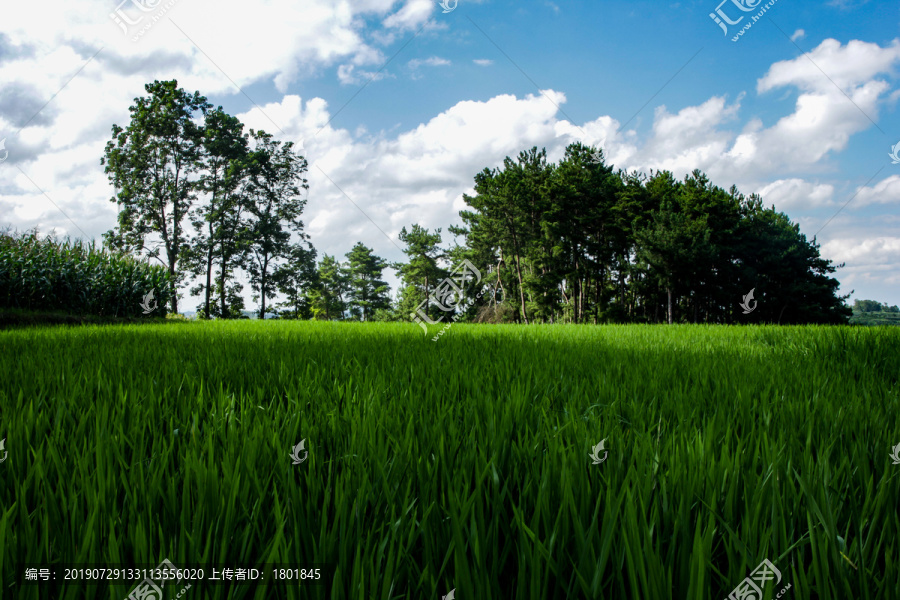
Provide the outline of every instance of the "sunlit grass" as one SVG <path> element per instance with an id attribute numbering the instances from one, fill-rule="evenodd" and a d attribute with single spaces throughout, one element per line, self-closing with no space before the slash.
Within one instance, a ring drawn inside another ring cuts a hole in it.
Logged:
<path id="1" fill-rule="evenodd" d="M 255 589 L 196 585 L 181 598 L 437 599 L 455 587 L 458 600 L 494 598 L 722 599 L 766 557 L 781 570 L 784 580 L 764 595 L 766 599 L 791 582 L 790 599 L 899 599 L 900 469 L 887 455 L 900 440 L 900 329 L 843 327 L 485 326 L 456 324 L 436 344 L 415 325 L 238 321 L 0 331 L 0 434 L 10 455 L 0 466 L 2 598 L 111 598 L 102 586 L 13 587 L 17 563 L 199 563 L 219 567 L 239 562 L 332 563 L 338 570 L 326 587 Z M 588 457 L 591 447 L 605 437 L 608 460 L 595 466 Z M 309 459 L 294 466 L 289 451 L 305 438 Z"/>

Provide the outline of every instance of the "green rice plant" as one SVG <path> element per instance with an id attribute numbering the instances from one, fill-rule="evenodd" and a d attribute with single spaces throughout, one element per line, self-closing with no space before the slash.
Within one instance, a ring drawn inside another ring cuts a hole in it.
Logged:
<path id="1" fill-rule="evenodd" d="M 783 580 L 767 584 L 764 599 L 791 585 L 783 599 L 900 599 L 897 557 L 900 553 L 900 468 L 888 456 L 900 438 L 900 329 L 883 327 L 535 326 L 457 324 L 435 344 L 415 324 L 264 321 L 256 320 L 0 331 L 0 434 L 9 457 L 0 464 L 0 569 L 3 598 L 125 598 L 131 587 L 55 583 L 22 585 L 20 565 L 73 563 L 205 565 L 207 571 L 244 563 L 326 564 L 330 573 L 323 585 L 275 587 L 270 573 L 258 586 L 194 584 L 181 599 L 438 599 L 454 588 L 456 599 L 519 599 L 610 598 L 722 600 L 766 558 L 779 569 Z M 604 439 L 608 458 L 594 465 L 588 453 Z M 289 453 L 303 439 L 309 458 L 294 465 Z"/>

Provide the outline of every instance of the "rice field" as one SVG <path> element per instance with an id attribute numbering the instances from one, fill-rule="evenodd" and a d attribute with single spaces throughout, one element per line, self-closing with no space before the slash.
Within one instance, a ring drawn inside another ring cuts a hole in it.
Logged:
<path id="1" fill-rule="evenodd" d="M 190 600 L 235 598 L 412 599 L 717 599 L 725 598 L 767 559 L 781 575 L 763 584 L 763 598 L 807 599 L 900 600 L 900 468 L 889 456 L 900 440 L 900 329 L 883 327 L 495 326 L 456 324 L 435 343 L 412 324 L 257 321 L 217 321 L 0 330 L 0 433 L 7 455 L 0 465 L 1 598 L 125 599 L 138 581 L 109 585 L 79 578 L 66 584 L 63 566 L 156 566 L 166 559 L 177 568 L 246 566 L 321 567 L 321 578 L 277 586 L 271 568 L 255 583 L 168 582 L 163 597 Z M 38 583 L 23 581 L 27 564 L 52 569 L 55 579 Z"/>

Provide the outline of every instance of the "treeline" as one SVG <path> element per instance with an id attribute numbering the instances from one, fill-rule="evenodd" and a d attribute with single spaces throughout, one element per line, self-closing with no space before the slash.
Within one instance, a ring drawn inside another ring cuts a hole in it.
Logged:
<path id="1" fill-rule="evenodd" d="M 131 256 L 107 252 L 95 244 L 68 240 L 60 241 L 48 236 L 42 238 L 35 230 L 21 233 L 6 231 L 0 233 L 0 308 L 39 311 L 58 311 L 77 315 L 86 314 L 121 317 L 163 316 L 165 312 L 156 302 L 166 302 L 168 293 L 168 273 L 160 266 L 150 265 Z M 145 299 L 153 290 L 157 290 L 155 310 L 145 312 L 141 307 Z"/>
<path id="2" fill-rule="evenodd" d="M 314 270 L 315 255 L 300 217 L 306 202 L 300 190 L 309 188 L 303 174 L 307 168 L 307 160 L 294 151 L 292 142 L 282 143 L 264 131 L 243 132 L 244 125 L 235 117 L 211 105 L 197 92 L 189 94 L 173 80 L 145 85 L 148 96 L 135 99 L 128 127 L 114 125 L 101 162 L 116 192 L 112 199 L 119 207 L 118 226 L 103 236 L 110 249 L 142 253 L 163 263 L 169 274 L 170 311 L 178 313 L 178 286 L 190 278 L 196 283 L 190 293 L 201 296 L 200 316 L 230 318 L 240 316 L 243 309 L 242 285 L 233 276 L 239 268 L 248 273 L 261 318 L 267 311 L 267 301 L 277 296 L 279 288 L 293 289 Z M 158 236 L 158 241 L 148 245 L 150 235 Z"/>
<path id="3" fill-rule="evenodd" d="M 896 305 L 890 306 L 886 303 L 881 303 L 874 300 L 855 300 L 853 307 L 854 312 L 870 313 L 877 312 L 885 312 L 900 313 L 900 308 Z"/>
<path id="4" fill-rule="evenodd" d="M 126 127 L 114 125 L 101 162 L 116 193 L 111 200 L 119 206 L 118 226 L 104 234 L 104 243 L 112 250 L 146 255 L 166 268 L 170 312 L 178 313 L 178 286 L 191 282 L 190 294 L 202 298 L 197 313 L 202 318 L 242 318 L 244 310 L 243 285 L 235 279 L 239 270 L 248 274 L 253 300 L 258 303 L 258 318 L 274 315 L 284 318 L 358 319 L 393 318 L 384 314 L 390 307 L 389 290 L 381 275 L 388 264 L 360 242 L 354 246 L 343 262 L 327 254 L 320 262 L 300 219 L 306 203 L 301 191 L 307 189 L 307 160 L 295 151 L 292 142 L 283 143 L 264 131 L 245 130 L 239 119 L 212 105 L 198 92 L 190 94 L 173 80 L 146 84 L 146 97 L 136 98 L 130 109 L 131 120 Z M 284 299 L 272 307 L 269 302 L 279 297 Z"/>
<path id="5" fill-rule="evenodd" d="M 200 317 L 234 318 L 244 309 L 242 285 L 234 279 L 238 269 L 247 272 L 260 317 L 378 320 L 411 320 L 418 314 L 433 322 L 447 315 L 437 301 L 453 268 L 468 259 L 494 288 L 467 308 L 464 320 L 531 323 L 677 322 L 716 323 L 767 322 L 792 323 L 846 323 L 851 312 L 831 275 L 839 267 L 820 257 L 816 240 L 808 241 L 786 215 L 762 207 L 762 198 L 719 188 L 697 170 L 680 182 L 669 172 L 627 173 L 606 164 L 603 153 L 577 143 L 569 146 L 559 163 L 548 163 L 545 150 L 531 149 L 475 175 L 475 194 L 463 196 L 469 208 L 460 212 L 461 224 L 447 229 L 463 245 L 442 246 L 441 229 L 432 232 L 416 224 L 400 232 L 407 260 L 390 264 L 359 242 L 341 259 L 326 255 L 319 261 L 300 218 L 305 205 L 307 159 L 263 131 L 243 132 L 243 123 L 199 96 L 178 88 L 175 80 L 145 85 L 148 96 L 135 99 L 128 127 L 115 126 L 102 161 L 117 194 L 111 199 L 119 205 L 119 226 L 103 236 L 112 249 L 145 253 L 164 264 L 169 274 L 171 311 L 178 312 L 176 288 L 190 278 L 192 295 L 201 296 Z M 382 272 L 394 268 L 403 283 L 394 302 Z M 269 302 L 280 296 L 284 300 L 272 307 Z M 148 236 L 159 240 L 149 247 Z"/>
<path id="6" fill-rule="evenodd" d="M 450 230 L 466 239 L 463 255 L 477 265 L 491 265 L 518 322 L 652 322 L 735 323 L 750 322 L 803 323 L 846 323 L 852 311 L 836 293 L 839 283 L 827 275 L 842 267 L 820 257 L 818 243 L 807 240 L 785 214 L 764 208 L 759 196 L 746 197 L 733 186 L 727 191 L 712 184 L 699 170 L 677 182 L 670 172 L 626 173 L 607 164 L 601 151 L 573 143 L 558 164 L 547 163 L 545 151 L 532 150 L 520 153 L 516 161 L 507 157 L 502 168 L 481 171 L 475 178 L 475 195 L 463 197 L 471 209 L 459 213 L 465 225 Z"/>
<path id="7" fill-rule="evenodd" d="M 900 308 L 896 305 L 890 306 L 886 303 L 881 303 L 874 300 L 855 300 L 853 307 L 853 315 L 850 320 L 851 324 L 871 326 L 879 326 L 883 325 L 896 326 L 900 326 Z"/>

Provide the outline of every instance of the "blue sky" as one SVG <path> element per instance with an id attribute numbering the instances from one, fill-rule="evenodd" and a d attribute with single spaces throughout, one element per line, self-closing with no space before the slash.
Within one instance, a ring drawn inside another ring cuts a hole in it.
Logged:
<path id="1" fill-rule="evenodd" d="M 879 1 L 806 3 L 778 0 L 735 43 L 731 38 L 767 4 L 758 0 L 697 1 L 677 3 L 460 0 L 449 13 L 429 0 L 296 0 L 202 3 L 197 0 L 55 1 L 19 7 L 0 24 L 0 135 L 9 154 L 0 164 L 0 224 L 95 238 L 116 224 L 112 190 L 99 163 L 112 123 L 126 124 L 131 100 L 153 79 L 173 79 L 241 118 L 248 127 L 265 129 L 302 147 L 310 163 L 310 195 L 304 221 L 319 253 L 343 255 L 359 240 L 390 261 L 402 260 L 397 233 L 415 222 L 430 228 L 455 225 L 476 173 L 533 146 L 546 147 L 553 161 L 575 140 L 604 148 L 613 165 L 631 170 L 670 169 L 679 178 L 698 167 L 725 189 L 735 183 L 745 194 L 762 193 L 765 204 L 787 213 L 809 238 L 818 232 L 823 256 L 847 265 L 836 274 L 843 294 L 900 304 L 900 168 L 888 155 L 900 139 L 897 104 L 900 99 L 900 4 Z M 717 8 L 734 22 L 726 36 L 710 16 Z M 109 14 L 125 15 L 136 24 L 124 33 Z M 181 305 L 191 310 L 199 301 L 188 296 Z"/>

